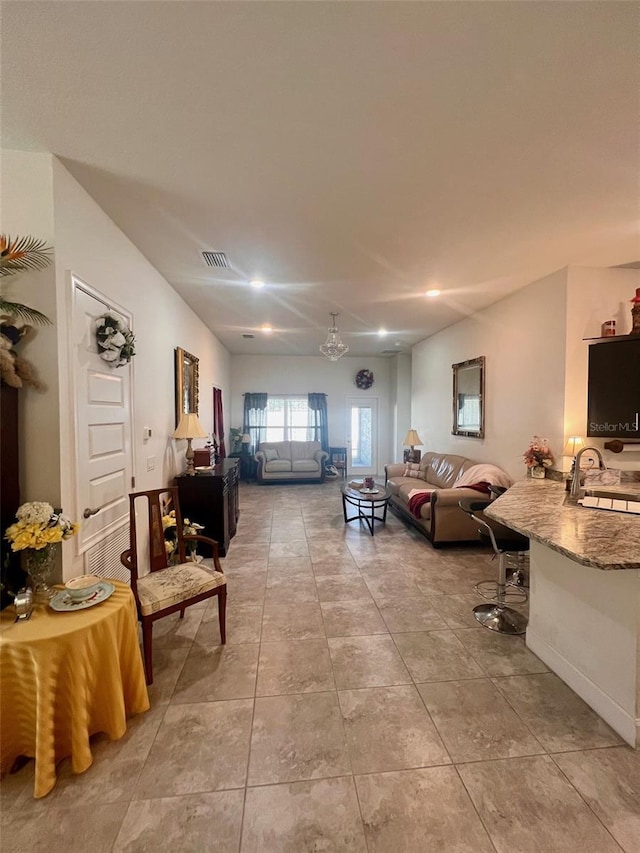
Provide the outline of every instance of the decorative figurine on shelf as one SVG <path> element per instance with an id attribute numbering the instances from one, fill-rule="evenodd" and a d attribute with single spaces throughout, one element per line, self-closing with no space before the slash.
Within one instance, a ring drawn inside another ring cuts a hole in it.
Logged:
<path id="1" fill-rule="evenodd" d="M 635 296 L 630 300 L 633 305 L 631 310 L 632 316 L 632 328 L 630 332 L 631 335 L 640 335 L 640 288 L 636 288 Z"/>

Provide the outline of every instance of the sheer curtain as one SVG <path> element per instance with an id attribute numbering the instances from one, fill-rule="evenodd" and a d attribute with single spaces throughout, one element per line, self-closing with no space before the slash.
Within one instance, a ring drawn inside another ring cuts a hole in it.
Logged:
<path id="1" fill-rule="evenodd" d="M 314 440 L 320 441 L 322 449 L 328 452 L 329 448 L 328 441 L 328 429 L 327 406 L 326 394 L 322 393 L 308 393 L 308 404 L 312 418 L 311 424 L 314 435 Z"/>
<path id="2" fill-rule="evenodd" d="M 266 435 L 267 405 L 268 397 L 267 393 L 244 393 L 243 433 L 249 434 L 251 438 L 251 442 L 249 448 L 250 453 L 255 453 L 259 446 L 260 442 L 266 440 Z"/>
<path id="3" fill-rule="evenodd" d="M 220 458 L 224 458 L 226 454 L 224 434 L 224 420 L 223 413 L 222 390 L 215 387 L 213 389 L 213 431 L 218 444 L 218 454 Z"/>

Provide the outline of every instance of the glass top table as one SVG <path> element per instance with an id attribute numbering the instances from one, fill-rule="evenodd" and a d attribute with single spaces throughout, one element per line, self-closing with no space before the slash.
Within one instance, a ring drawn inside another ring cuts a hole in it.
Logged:
<path id="1" fill-rule="evenodd" d="M 362 488 L 357 488 L 348 483 L 341 486 L 344 521 L 348 523 L 355 521 L 364 521 L 371 535 L 375 534 L 375 521 L 385 524 L 389 500 L 393 494 L 389 488 L 381 484 L 375 484 L 373 490 L 369 490 Z"/>

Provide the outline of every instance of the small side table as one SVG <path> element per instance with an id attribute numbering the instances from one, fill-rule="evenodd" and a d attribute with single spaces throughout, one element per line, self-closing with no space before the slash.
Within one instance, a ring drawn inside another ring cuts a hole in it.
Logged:
<path id="1" fill-rule="evenodd" d="M 347 447 L 329 447 L 329 458 L 327 464 L 332 465 L 337 469 L 343 479 L 346 479 L 347 473 Z"/>
<path id="2" fill-rule="evenodd" d="M 230 458 L 235 458 L 239 459 L 240 471 L 240 479 L 245 482 L 255 479 L 256 473 L 256 462 L 252 454 L 248 453 L 235 453 L 230 454 Z"/>

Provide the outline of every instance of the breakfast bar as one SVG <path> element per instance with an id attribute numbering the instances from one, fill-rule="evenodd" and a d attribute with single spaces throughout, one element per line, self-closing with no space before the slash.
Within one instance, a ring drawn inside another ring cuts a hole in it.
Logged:
<path id="1" fill-rule="evenodd" d="M 515 484 L 484 511 L 487 516 L 530 538 L 530 612 L 526 638 L 527 646 L 633 747 L 640 747 L 640 516 L 621 512 L 585 508 L 569 501 L 563 484 L 549 480 L 528 479 Z M 640 483 L 634 482 L 618 490 L 640 496 Z"/>

